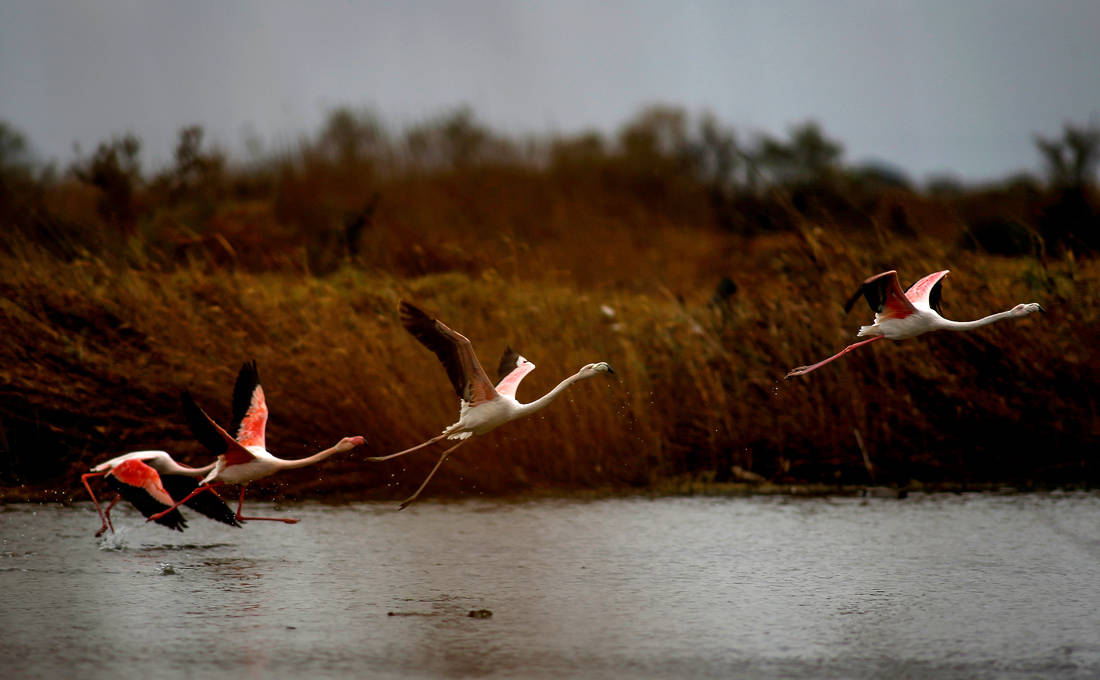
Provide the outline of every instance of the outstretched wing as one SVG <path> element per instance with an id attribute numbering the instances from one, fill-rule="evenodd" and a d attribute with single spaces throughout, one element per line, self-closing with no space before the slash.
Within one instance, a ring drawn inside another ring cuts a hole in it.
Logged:
<path id="1" fill-rule="evenodd" d="M 942 301 L 942 280 L 948 274 L 949 270 L 944 270 L 926 276 L 914 283 L 905 293 L 905 297 L 914 304 L 921 302 L 942 315 L 941 305 Z"/>
<path id="2" fill-rule="evenodd" d="M 184 505 L 209 518 L 239 528 L 242 524 L 237 520 L 235 512 L 219 497 L 213 493 L 200 493 L 185 501 Z M 161 479 L 164 486 L 173 499 L 184 498 L 198 487 L 199 481 L 191 477 L 180 475 L 164 475 Z"/>
<path id="3" fill-rule="evenodd" d="M 252 360 L 244 363 L 238 373 L 233 392 L 233 419 L 228 430 L 244 446 L 260 446 L 265 448 L 265 434 L 268 411 L 264 394 L 259 380 L 256 362 Z"/>
<path id="4" fill-rule="evenodd" d="M 495 388 L 498 394 L 514 398 L 519 384 L 526 375 L 535 369 L 535 365 L 517 353 L 508 346 L 505 351 L 498 368 L 498 374 L 500 381 Z"/>
<path id="5" fill-rule="evenodd" d="M 881 320 L 885 318 L 902 319 L 912 314 L 917 310 L 902 291 L 895 269 L 867 278 L 860 287 L 845 304 L 845 311 L 849 312 L 859 298 L 864 297 L 872 310 L 876 315 L 876 320 Z"/>
<path id="6" fill-rule="evenodd" d="M 399 308 L 401 323 L 413 336 L 438 357 L 444 367 L 457 395 L 472 406 L 496 398 L 497 394 L 476 355 L 469 340 L 408 302 L 402 301 Z"/>
<path id="7" fill-rule="evenodd" d="M 253 454 L 236 441 L 210 418 L 195 402 L 189 392 L 185 390 L 181 394 L 181 405 L 186 420 L 195 438 L 214 454 L 220 456 L 224 456 L 227 465 L 236 465 L 251 462 L 254 458 Z"/>
<path id="8" fill-rule="evenodd" d="M 131 459 L 123 462 L 113 468 L 105 477 L 107 485 L 135 507 L 143 516 L 148 517 L 166 510 L 174 505 L 175 501 L 162 484 L 160 476 L 155 469 L 138 459 Z M 174 530 L 181 531 L 186 527 L 186 520 L 178 510 L 175 509 L 154 521 Z"/>

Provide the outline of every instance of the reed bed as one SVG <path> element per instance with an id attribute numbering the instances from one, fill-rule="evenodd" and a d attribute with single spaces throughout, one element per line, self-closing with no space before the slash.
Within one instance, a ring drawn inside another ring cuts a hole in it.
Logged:
<path id="1" fill-rule="evenodd" d="M 437 360 L 398 325 L 398 300 L 409 299 L 469 337 L 490 371 L 507 344 L 538 364 L 517 395 L 531 401 L 587 362 L 609 361 L 615 379 L 583 381 L 536 417 L 512 423 L 463 447 L 432 482 L 428 497 L 592 489 L 655 489 L 683 479 L 719 483 L 762 479 L 778 484 L 1094 484 L 1097 476 L 1100 321 L 1100 265 L 1067 252 L 1007 258 L 964 247 L 943 206 L 911 211 L 907 233 L 885 230 L 872 215 L 858 225 L 822 214 L 808 216 L 783 205 L 784 230 L 739 232 L 720 226 L 701 186 L 663 185 L 664 193 L 533 167 L 479 167 L 376 175 L 300 163 L 260 190 L 215 192 L 172 203 L 150 189 L 134 199 L 146 209 L 136 224 L 124 228 L 98 214 L 88 188 L 69 182 L 45 189 L 34 209 L 12 219 L 0 252 L 0 435 L 5 461 L 1 474 L 7 497 L 71 498 L 79 492 L 79 475 L 98 460 L 130 450 L 162 448 L 195 465 L 207 460 L 180 417 L 178 392 L 188 388 L 216 419 L 228 420 L 233 377 L 243 360 L 256 358 L 271 410 L 269 449 L 284 458 L 308 455 L 348 435 L 363 434 L 368 446 L 320 465 L 256 483 L 279 498 L 399 498 L 413 490 L 436 459 L 430 451 L 379 464 L 364 461 L 429 438 L 457 418 L 457 401 Z M 1042 302 L 1049 314 L 960 334 L 938 333 L 899 343 L 876 343 L 805 377 L 783 380 L 787 370 L 839 351 L 871 317 L 863 304 L 846 316 L 841 305 L 863 278 L 892 267 L 906 283 L 938 269 L 953 270 L 944 283 L 944 310 L 950 318 L 971 319 L 1029 301 Z M 380 197 L 367 225 L 347 243 L 347 220 L 374 193 Z"/>

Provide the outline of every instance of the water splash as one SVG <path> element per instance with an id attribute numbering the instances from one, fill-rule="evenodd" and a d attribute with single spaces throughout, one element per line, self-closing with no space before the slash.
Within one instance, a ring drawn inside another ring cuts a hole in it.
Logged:
<path id="1" fill-rule="evenodd" d="M 129 544 L 127 540 L 128 529 L 117 529 L 113 532 L 109 531 L 100 536 L 98 540 L 98 548 L 103 551 L 123 551 L 129 549 Z"/>

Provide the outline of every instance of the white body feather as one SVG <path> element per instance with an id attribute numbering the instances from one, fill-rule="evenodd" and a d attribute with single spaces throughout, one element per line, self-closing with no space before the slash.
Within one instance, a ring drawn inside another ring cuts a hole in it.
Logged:
<path id="1" fill-rule="evenodd" d="M 288 467 L 287 462 L 275 457 L 260 446 L 247 446 L 246 449 L 255 457 L 251 462 L 232 465 L 227 465 L 224 456 L 219 456 L 214 468 L 201 482 L 205 484 L 216 480 L 225 484 L 244 484 L 273 474 Z"/>

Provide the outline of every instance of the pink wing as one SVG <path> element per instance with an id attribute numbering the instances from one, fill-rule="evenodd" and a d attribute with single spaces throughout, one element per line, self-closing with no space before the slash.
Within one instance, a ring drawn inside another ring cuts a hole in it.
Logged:
<path id="1" fill-rule="evenodd" d="M 502 395 L 514 398 L 519 385 L 525 376 L 535 369 L 535 365 L 522 357 L 518 357 L 516 367 L 501 380 L 495 388 L 498 393 Z"/>
<path id="2" fill-rule="evenodd" d="M 905 293 L 905 297 L 910 301 L 914 303 L 921 302 L 933 309 L 939 309 L 939 294 L 938 285 L 943 278 L 948 274 L 949 270 L 943 270 L 938 272 L 925 276 L 912 285 Z"/>
<path id="3" fill-rule="evenodd" d="M 122 462 L 110 470 L 109 474 L 114 477 L 120 482 L 135 489 L 141 489 L 157 502 L 167 507 L 171 507 L 175 502 L 162 485 L 161 479 L 156 470 L 139 459 L 130 459 Z"/>
<path id="4" fill-rule="evenodd" d="M 265 448 L 265 431 L 269 412 L 267 407 L 264 393 L 260 385 L 256 385 L 252 393 L 250 403 L 238 429 L 236 439 L 242 446 L 259 446 Z"/>

